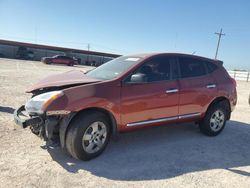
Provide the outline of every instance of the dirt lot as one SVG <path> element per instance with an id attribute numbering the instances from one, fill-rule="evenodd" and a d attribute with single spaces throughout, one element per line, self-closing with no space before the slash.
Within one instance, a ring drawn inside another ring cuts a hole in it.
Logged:
<path id="1" fill-rule="evenodd" d="M 29 131 L 18 128 L 14 129 L 13 111 L 27 100 L 30 96 L 24 93 L 26 88 L 40 79 L 48 75 L 74 69 L 88 70 L 88 67 L 73 67 L 49 65 L 45 65 L 39 62 L 0 59 L 0 174 L 0 187 L 113 187 L 227 187 L 250 187 L 250 107 L 247 102 L 247 98 L 250 91 L 250 83 L 238 82 L 238 105 L 222 134 L 214 138 L 206 137 L 200 133 L 197 126 L 193 124 L 174 125 L 157 127 L 121 135 L 117 142 L 111 141 L 106 150 L 100 157 L 88 162 L 77 161 L 63 153 L 58 147 L 46 150 L 41 148 L 45 143 Z"/>

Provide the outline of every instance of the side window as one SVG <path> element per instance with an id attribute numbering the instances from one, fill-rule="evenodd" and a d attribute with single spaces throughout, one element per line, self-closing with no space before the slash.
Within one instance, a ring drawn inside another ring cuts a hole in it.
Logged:
<path id="1" fill-rule="evenodd" d="M 172 79 L 174 80 L 179 79 L 179 71 L 178 62 L 177 64 L 176 59 L 172 59 L 171 63 L 172 62 L 171 66 L 172 64 Z"/>
<path id="2" fill-rule="evenodd" d="M 71 58 L 67 56 L 59 56 L 60 59 L 67 60 Z"/>
<path id="3" fill-rule="evenodd" d="M 133 73 L 133 75 L 136 74 L 141 74 L 145 75 L 145 82 L 149 83 L 151 82 L 166 81 L 171 79 L 171 58 L 165 57 L 157 57 L 149 59 L 147 62 L 146 62 Z M 126 79 L 128 82 L 131 81 L 131 76 L 127 79 Z"/>
<path id="4" fill-rule="evenodd" d="M 181 78 L 185 78 L 194 77 L 202 76 L 207 74 L 206 69 L 203 62 L 200 60 L 192 58 L 180 57 L 179 60 L 179 64 L 180 68 Z"/>
<path id="5" fill-rule="evenodd" d="M 207 70 L 208 68 L 208 73 L 212 73 L 213 72 L 218 68 L 216 64 L 215 66 L 215 64 L 210 62 L 206 62 Z"/>

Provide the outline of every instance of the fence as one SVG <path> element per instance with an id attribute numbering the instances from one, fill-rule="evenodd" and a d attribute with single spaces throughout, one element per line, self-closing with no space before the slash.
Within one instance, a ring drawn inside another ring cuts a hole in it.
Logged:
<path id="1" fill-rule="evenodd" d="M 228 71 L 229 75 L 236 80 L 246 81 L 249 82 L 250 80 L 250 72 L 244 71 Z"/>

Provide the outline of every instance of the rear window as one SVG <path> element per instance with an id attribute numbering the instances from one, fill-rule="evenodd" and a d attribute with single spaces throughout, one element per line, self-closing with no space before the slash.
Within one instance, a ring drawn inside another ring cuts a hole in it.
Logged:
<path id="1" fill-rule="evenodd" d="M 192 58 L 180 57 L 179 60 L 180 68 L 181 78 L 185 78 L 194 77 L 202 76 L 207 74 L 205 66 L 203 61 L 196 59 Z"/>

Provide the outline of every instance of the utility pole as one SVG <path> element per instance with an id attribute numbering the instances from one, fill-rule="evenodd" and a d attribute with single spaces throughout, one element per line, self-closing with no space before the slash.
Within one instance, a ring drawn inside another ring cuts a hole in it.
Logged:
<path id="1" fill-rule="evenodd" d="M 216 50 L 215 59 L 217 59 L 218 52 L 221 38 L 221 36 L 225 36 L 225 33 L 222 33 L 222 29 L 221 28 L 220 33 L 216 32 L 214 33 L 219 36 Z"/>
<path id="2" fill-rule="evenodd" d="M 35 44 L 37 44 L 37 25 L 35 28 Z"/>
<path id="3" fill-rule="evenodd" d="M 89 65 L 90 64 L 89 59 L 89 54 L 90 48 L 90 44 L 88 42 L 87 47 L 88 51 L 87 60 L 87 65 Z"/>

